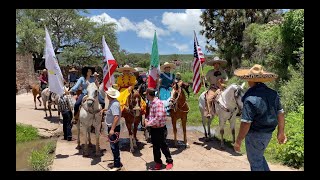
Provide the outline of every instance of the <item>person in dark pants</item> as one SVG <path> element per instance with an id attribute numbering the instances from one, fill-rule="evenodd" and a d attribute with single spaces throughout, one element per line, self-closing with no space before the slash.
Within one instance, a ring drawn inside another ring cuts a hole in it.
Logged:
<path id="1" fill-rule="evenodd" d="M 107 109 L 102 109 L 100 113 L 102 114 L 106 111 L 105 121 L 103 124 L 103 129 L 104 133 L 106 130 L 106 126 L 108 127 L 107 131 L 108 133 L 108 137 L 110 142 L 110 146 L 114 157 L 114 165 L 112 169 L 109 170 L 112 171 L 118 171 L 121 169 L 122 165 L 120 159 L 119 139 L 120 131 L 120 121 L 121 117 L 120 104 L 118 100 L 115 98 L 119 97 L 120 93 L 119 91 L 111 87 L 110 86 L 106 92 L 106 95 L 109 101 L 109 105 Z"/>
<path id="2" fill-rule="evenodd" d="M 280 98 L 277 92 L 266 86 L 263 82 L 271 81 L 276 79 L 277 75 L 273 73 L 264 71 L 261 65 L 256 64 L 250 69 L 239 69 L 234 72 L 235 75 L 247 81 L 250 87 L 243 97 L 242 96 L 243 105 L 240 129 L 237 139 L 234 145 L 234 150 L 239 153 L 242 141 L 245 137 L 245 143 L 248 160 L 250 164 L 251 171 L 271 171 L 264 156 L 264 152 L 268 145 L 272 137 L 272 133 L 278 125 L 278 129 L 277 138 L 280 145 L 286 142 L 286 136 L 284 130 L 285 123 L 284 112 L 280 102 Z"/>
<path id="3" fill-rule="evenodd" d="M 159 170 L 163 167 L 162 166 L 161 154 L 160 149 L 164 155 L 165 155 L 167 164 L 166 167 L 167 171 L 173 167 L 173 161 L 170 153 L 169 148 L 165 140 L 166 140 L 167 129 L 166 124 L 166 114 L 163 103 L 158 97 L 155 97 L 155 89 L 149 88 L 148 87 L 146 94 L 147 94 L 147 98 L 150 102 L 150 110 L 149 115 L 145 120 L 145 125 L 151 127 L 151 139 L 153 146 L 153 150 L 154 160 L 156 163 L 153 169 L 155 170 Z"/>
<path id="4" fill-rule="evenodd" d="M 71 121 L 73 117 L 72 112 L 72 103 L 71 96 L 66 95 L 66 93 L 59 97 L 58 102 L 58 111 L 62 114 L 63 120 L 63 126 L 64 140 L 66 140 L 70 141 L 74 140 L 72 137 L 72 133 L 71 128 L 72 130 L 72 125 Z"/>

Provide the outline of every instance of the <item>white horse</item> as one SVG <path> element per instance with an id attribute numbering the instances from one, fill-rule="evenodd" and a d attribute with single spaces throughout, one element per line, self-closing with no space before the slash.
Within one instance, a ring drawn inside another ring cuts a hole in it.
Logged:
<path id="1" fill-rule="evenodd" d="M 59 95 L 56 95 L 58 94 L 52 92 L 52 94 L 49 88 L 45 88 L 41 93 L 42 100 L 44 105 L 45 116 L 47 117 L 47 107 L 48 107 L 49 113 L 50 113 L 50 117 L 52 117 L 51 108 L 51 107 L 53 104 L 55 109 L 57 108 L 55 107 L 58 103 Z M 53 101 L 49 102 L 49 100 L 51 94 L 51 100 Z M 60 116 L 60 112 L 58 110 L 58 116 Z M 47 102 L 48 100 L 48 106 L 47 105 L 46 107 Z"/>
<path id="2" fill-rule="evenodd" d="M 78 138 L 77 142 L 78 144 L 78 148 L 80 148 L 80 123 L 81 125 L 81 129 L 84 130 L 85 138 L 85 143 L 84 156 L 88 156 L 88 140 L 90 145 L 91 143 L 91 139 L 90 134 L 91 130 L 91 126 L 95 126 L 96 142 L 96 156 L 100 156 L 99 138 L 100 134 L 101 122 L 102 117 L 99 112 L 101 111 L 101 105 L 99 104 L 98 97 L 98 88 L 95 83 L 90 83 L 87 88 L 87 95 L 83 98 L 80 110 L 79 120 L 77 124 L 78 134 Z"/>
<path id="3" fill-rule="evenodd" d="M 244 88 L 245 83 L 244 83 L 240 86 L 241 85 L 232 84 L 229 86 L 217 96 L 214 102 L 215 104 L 215 111 L 213 105 L 212 107 L 212 111 L 210 112 L 215 112 L 215 113 L 212 117 L 212 118 L 206 118 L 204 115 L 204 108 L 206 107 L 205 103 L 205 95 L 206 91 L 205 91 L 200 95 L 199 100 L 199 107 L 201 114 L 202 118 L 202 122 L 204 129 L 204 133 L 206 138 L 211 138 L 211 134 L 210 129 L 211 122 L 216 114 L 219 118 L 219 126 L 221 137 L 221 148 L 224 148 L 223 133 L 224 135 L 224 126 L 227 120 L 229 120 L 233 138 L 233 144 L 235 141 L 235 128 L 236 116 L 240 111 L 240 114 L 243 107 L 243 104 L 241 100 L 241 99 L 244 94 L 243 88 Z M 207 121 L 207 125 L 208 131 L 206 131 L 205 123 L 206 119 L 208 119 Z"/>

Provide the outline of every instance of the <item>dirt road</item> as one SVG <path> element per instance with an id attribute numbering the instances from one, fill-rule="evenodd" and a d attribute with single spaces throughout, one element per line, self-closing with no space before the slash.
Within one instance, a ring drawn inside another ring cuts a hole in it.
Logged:
<path id="1" fill-rule="evenodd" d="M 173 146 L 173 136 L 170 119 L 167 121 L 168 131 L 168 142 L 174 162 L 174 166 L 172 171 L 249 171 L 250 167 L 245 154 L 241 155 L 235 154 L 230 146 L 224 150 L 220 150 L 219 145 L 220 142 L 216 140 L 205 142 L 203 138 L 203 133 L 192 130 L 187 131 L 188 142 L 191 147 L 186 149 L 183 145 L 177 148 Z M 113 161 L 111 149 L 105 137 L 101 136 L 100 141 L 100 147 L 103 154 L 101 157 L 94 157 L 95 146 L 95 137 L 92 133 L 92 139 L 93 147 L 90 148 L 90 156 L 86 158 L 82 156 L 82 149 L 76 149 L 77 143 L 76 141 L 67 142 L 60 137 L 57 143 L 56 154 L 52 167 L 52 171 L 104 171 L 109 169 L 108 166 Z M 120 149 L 120 154 L 123 165 L 122 171 L 147 171 L 149 166 L 154 166 L 152 150 L 152 144 L 145 142 L 142 130 L 138 132 L 138 136 L 139 142 L 137 143 L 138 147 L 134 153 L 129 152 L 129 143 L 128 132 L 123 119 L 121 120 Z M 34 107 L 32 95 L 21 94 L 23 95 L 17 95 L 16 108 L 17 117 L 16 122 L 32 125 L 43 130 L 48 134 L 54 134 L 60 132 L 61 126 L 57 117 L 45 119 L 43 110 L 34 110 Z M 287 171 L 296 170 L 291 168 L 277 164 L 269 164 L 271 171 Z M 178 139 L 182 145 L 182 129 L 178 127 Z M 73 138 L 77 138 L 76 126 L 73 126 Z M 81 144 L 84 143 L 82 133 L 81 135 Z M 53 115 L 57 116 L 57 112 L 53 110 Z M 162 154 L 162 159 L 165 164 L 165 159 Z"/>

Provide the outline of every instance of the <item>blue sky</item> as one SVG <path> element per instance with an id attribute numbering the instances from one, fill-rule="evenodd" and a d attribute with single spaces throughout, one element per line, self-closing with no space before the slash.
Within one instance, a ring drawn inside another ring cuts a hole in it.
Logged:
<path id="1" fill-rule="evenodd" d="M 101 23 L 106 22 L 106 23 L 113 22 L 117 24 L 117 32 L 118 42 L 121 49 L 124 49 L 131 53 L 151 53 L 152 43 L 155 29 L 157 32 L 159 54 L 193 54 L 193 30 L 196 30 L 199 43 L 204 53 L 207 54 L 204 48 L 205 46 L 205 38 L 198 33 L 202 28 L 199 24 L 201 12 L 204 10 L 196 9 L 89 9 L 89 14 L 82 14 L 89 17 L 90 17 L 92 21 L 101 22 Z"/>

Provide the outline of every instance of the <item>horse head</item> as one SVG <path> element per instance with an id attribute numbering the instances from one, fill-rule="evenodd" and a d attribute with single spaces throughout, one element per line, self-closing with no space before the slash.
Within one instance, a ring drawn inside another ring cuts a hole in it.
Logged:
<path id="1" fill-rule="evenodd" d="M 94 105 L 97 103 L 98 105 L 98 88 L 95 83 L 90 83 L 87 88 L 87 95 L 86 102 L 89 110 L 89 107 L 92 111 L 94 109 Z"/>
<path id="2" fill-rule="evenodd" d="M 141 105 L 140 107 L 141 101 L 141 96 L 137 90 L 131 90 L 130 96 L 128 98 L 130 112 L 132 110 L 134 118 L 135 117 L 137 117 L 141 115 Z"/>
<path id="3" fill-rule="evenodd" d="M 178 82 L 174 82 L 172 85 L 171 97 L 169 101 L 169 105 L 170 109 L 172 109 L 176 110 L 178 105 L 179 104 L 184 103 L 186 102 L 186 98 L 184 92 L 181 90 L 184 89 L 187 93 L 189 97 L 189 89 L 188 91 L 189 84 L 187 83 L 182 82 L 184 81 L 180 81 Z M 183 104 L 182 106 L 184 106 Z"/>
<path id="4" fill-rule="evenodd" d="M 242 98 L 244 94 L 244 87 L 245 83 L 241 84 L 243 85 L 238 85 L 234 84 L 230 85 L 227 89 L 222 92 L 221 96 L 224 96 L 224 99 L 226 99 L 226 108 L 230 107 L 235 106 L 235 108 L 238 108 L 240 113 L 241 113 L 243 106 Z"/>

